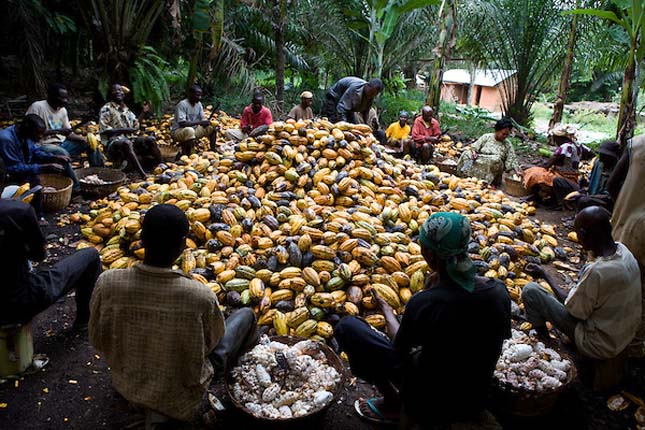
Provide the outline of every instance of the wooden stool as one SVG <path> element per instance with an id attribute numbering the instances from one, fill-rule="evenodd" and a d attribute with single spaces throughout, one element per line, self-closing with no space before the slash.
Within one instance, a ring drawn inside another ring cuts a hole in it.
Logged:
<path id="1" fill-rule="evenodd" d="M 624 351 L 614 358 L 602 360 L 596 359 L 587 359 L 582 363 L 586 368 L 584 374 L 585 383 L 589 384 L 594 392 L 601 392 L 610 389 L 618 385 L 622 382 L 627 371 L 628 354 Z"/>
<path id="2" fill-rule="evenodd" d="M 32 364 L 33 356 L 33 341 L 31 327 L 31 323 L 23 325 L 17 324 L 0 326 L 0 377 L 19 374 L 24 371 Z"/>

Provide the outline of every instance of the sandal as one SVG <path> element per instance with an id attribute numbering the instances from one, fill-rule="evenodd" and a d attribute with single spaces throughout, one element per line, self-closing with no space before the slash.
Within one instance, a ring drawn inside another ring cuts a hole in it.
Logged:
<path id="1" fill-rule="evenodd" d="M 367 421 L 375 424 L 384 425 L 394 425 L 398 424 L 398 419 L 396 420 L 389 419 L 384 416 L 374 404 L 374 400 L 375 401 L 379 399 L 375 397 L 367 400 L 365 402 L 370 410 L 376 417 L 367 415 L 361 410 L 362 400 L 356 400 L 354 403 L 354 408 L 357 414 L 363 419 Z"/>

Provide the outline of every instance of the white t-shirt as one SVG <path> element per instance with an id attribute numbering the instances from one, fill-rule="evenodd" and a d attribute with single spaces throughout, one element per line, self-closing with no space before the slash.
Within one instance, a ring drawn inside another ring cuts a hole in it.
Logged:
<path id="1" fill-rule="evenodd" d="M 575 331 L 575 340 L 577 348 L 585 355 L 600 359 L 616 357 L 632 341 L 640 325 L 642 308 L 640 271 L 638 263 L 631 252 L 621 243 L 617 243 L 617 250 L 615 254 L 607 257 L 599 257 L 582 269 L 578 284 L 569 293 L 564 305 L 571 315 L 581 320 L 577 325 Z"/>
<path id="2" fill-rule="evenodd" d="M 200 121 L 205 119 L 202 103 L 198 102 L 193 105 L 187 100 L 189 99 L 185 99 L 180 101 L 176 107 L 174 121 L 173 119 L 172 130 L 173 131 L 180 128 L 179 122 L 186 121 L 192 122 L 196 121 Z"/>
<path id="3" fill-rule="evenodd" d="M 27 114 L 35 114 L 42 118 L 46 125 L 46 130 L 59 129 L 71 129 L 67 111 L 65 107 L 55 110 L 48 104 L 47 100 L 41 100 L 33 103 L 27 111 Z M 66 138 L 63 134 L 55 134 L 53 135 L 46 136 L 38 143 L 45 144 L 61 144 Z"/>

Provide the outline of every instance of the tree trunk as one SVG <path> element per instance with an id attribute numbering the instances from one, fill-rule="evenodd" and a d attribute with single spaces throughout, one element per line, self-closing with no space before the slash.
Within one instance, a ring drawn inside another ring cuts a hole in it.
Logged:
<path id="1" fill-rule="evenodd" d="M 632 41 L 628 59 L 628 64 L 624 74 L 623 85 L 621 97 L 621 101 L 617 126 L 617 141 L 619 142 L 621 149 L 625 147 L 627 140 L 633 137 L 633 133 L 635 128 L 637 91 L 634 87 L 634 82 L 636 78 L 637 66 L 635 58 L 638 42 L 638 38 L 634 38 Z"/>
<path id="2" fill-rule="evenodd" d="M 451 51 L 456 42 L 457 12 L 458 0 L 444 0 L 439 10 L 438 25 L 440 29 L 438 43 L 433 51 L 434 57 L 432 70 L 430 74 L 429 81 L 428 95 L 426 104 L 430 106 L 435 110 L 436 115 L 439 111 L 443 76 L 446 60 L 450 58 Z"/>
<path id="3" fill-rule="evenodd" d="M 195 40 L 195 44 L 191 58 L 189 67 L 189 71 L 186 90 L 187 94 L 190 88 L 196 81 L 197 68 L 201 52 L 202 44 L 202 38 L 201 33 Z"/>
<path id="4" fill-rule="evenodd" d="M 377 48 L 376 65 L 375 76 L 382 79 L 384 48 L 385 48 L 384 43 L 379 43 Z"/>
<path id="5" fill-rule="evenodd" d="M 477 69 L 476 65 L 473 61 L 469 62 L 469 68 L 470 80 L 468 89 L 467 94 L 466 105 L 468 106 L 475 105 L 475 103 L 473 103 L 473 98 L 474 86 Z"/>
<path id="6" fill-rule="evenodd" d="M 275 78 L 276 82 L 275 86 L 276 98 L 276 107 L 278 115 L 282 113 L 283 109 L 284 91 L 285 63 L 285 55 L 284 51 L 285 45 L 284 32 L 286 17 L 286 0 L 276 0 L 275 9 L 275 20 L 274 24 L 275 36 L 276 58 L 276 63 Z"/>
<path id="7" fill-rule="evenodd" d="M 564 105 L 566 101 L 568 90 L 570 85 L 570 81 L 575 51 L 577 31 L 577 25 L 578 15 L 573 15 L 570 25 L 566 56 L 565 56 L 560 78 L 557 95 L 553 107 L 553 113 L 549 123 L 549 129 L 551 129 L 558 123 L 562 121 Z M 553 143 L 551 136 L 549 141 Z"/>

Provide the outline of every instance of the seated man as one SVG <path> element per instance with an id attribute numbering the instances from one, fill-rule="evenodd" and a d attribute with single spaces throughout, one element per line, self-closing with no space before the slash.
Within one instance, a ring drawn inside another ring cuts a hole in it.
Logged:
<path id="1" fill-rule="evenodd" d="M 46 125 L 46 130 L 43 137 L 39 143 L 41 147 L 44 151 L 57 155 L 65 155 L 75 158 L 80 156 L 82 152 L 86 152 L 91 167 L 104 166 L 103 157 L 98 148 L 92 149 L 86 137 L 78 135 L 72 131 L 66 107 L 69 99 L 67 90 L 64 85 L 56 83 L 49 86 L 46 100 L 37 101 L 32 104 L 27 111 L 27 114 L 35 114 L 42 118 Z"/>
<path id="2" fill-rule="evenodd" d="M 313 95 L 310 91 L 305 91 L 301 93 L 301 104 L 295 105 L 287 115 L 287 119 L 293 119 L 297 121 L 302 120 L 309 120 L 315 118 L 311 107 L 313 103 Z"/>
<path id="3" fill-rule="evenodd" d="M 201 101 L 203 93 L 201 87 L 197 85 L 193 85 L 189 90 L 188 97 L 182 100 L 177 104 L 171 132 L 173 139 L 181 145 L 182 154 L 187 155 L 191 155 L 195 142 L 203 137 L 209 137 L 211 150 L 216 149 L 216 128 L 210 125 L 210 121 L 206 119 Z"/>
<path id="4" fill-rule="evenodd" d="M 589 184 L 587 190 L 582 190 L 579 195 L 572 196 L 578 210 L 590 206 L 601 206 L 611 211 L 613 208 L 614 202 L 607 187 L 608 181 L 612 174 L 618 162 L 620 155 L 619 144 L 615 141 L 604 141 L 597 150 L 598 155 L 593 165 L 592 171 L 589 176 Z"/>
<path id="5" fill-rule="evenodd" d="M 503 283 L 495 279 L 476 276 L 476 269 L 467 252 L 471 232 L 468 218 L 456 213 L 435 213 L 423 224 L 419 237 L 422 254 L 434 271 L 426 280 L 424 290 L 414 295 L 407 304 L 400 325 L 391 306 L 376 294 L 373 298 L 385 318 L 387 336 L 369 326 L 364 320 L 354 317 L 344 317 L 335 328 L 335 335 L 342 350 L 346 352 L 353 373 L 378 387 L 384 397 L 357 401 L 355 407 L 360 416 L 370 421 L 383 423 L 397 421 L 402 402 L 405 412 L 423 427 L 480 418 L 504 339 L 510 336 L 510 299 Z"/>
<path id="6" fill-rule="evenodd" d="M 391 124 L 386 130 L 387 146 L 394 148 L 398 152 L 406 155 L 410 153 L 410 145 L 411 143 L 409 138 L 411 130 L 409 123 L 408 125 L 409 115 L 406 111 L 401 111 L 399 115 L 399 121 Z"/>
<path id="7" fill-rule="evenodd" d="M 44 121 L 38 116 L 34 114 L 27 114 L 20 123 L 0 131 L 0 156 L 3 160 L 8 182 L 19 184 L 29 182 L 32 187 L 41 184 L 38 177 L 39 173 L 48 173 L 63 174 L 69 177 L 74 182 L 74 192 L 80 192 L 80 187 L 68 156 L 48 153 L 37 147 L 34 142 L 40 140 L 46 128 Z M 44 221 L 43 217 L 41 199 L 41 192 L 37 192 L 33 200 L 33 204 L 38 217 Z"/>
<path id="8" fill-rule="evenodd" d="M 261 92 L 256 92 L 253 96 L 252 103 L 244 108 L 240 122 L 240 129 L 228 129 L 225 134 L 228 140 L 240 141 L 250 136 L 255 136 L 264 133 L 273 122 L 272 115 L 269 109 L 263 105 L 264 97 Z"/>
<path id="9" fill-rule="evenodd" d="M 139 122 L 136 116 L 125 104 L 125 95 L 123 88 L 120 84 L 115 84 L 110 87 L 109 99 L 110 101 L 101 108 L 99 116 L 99 130 L 104 148 L 107 156 L 113 163 L 116 168 L 121 169 L 136 170 L 144 178 L 146 174 L 135 152 L 131 138 L 139 130 Z"/>
<path id="10" fill-rule="evenodd" d="M 440 126 L 438 120 L 434 118 L 434 110 L 429 106 L 424 106 L 421 111 L 421 115 L 414 120 L 411 135 L 414 143 L 411 153 L 420 163 L 427 164 L 433 158 L 434 148 L 434 144 L 438 142 L 441 135 Z"/>
<path id="11" fill-rule="evenodd" d="M 25 324 L 71 291 L 75 291 L 76 310 L 75 329 L 85 329 L 89 318 L 89 302 L 96 280 L 101 272 L 101 264 L 98 252 L 93 248 L 83 249 L 46 269 L 40 270 L 32 270 L 30 261 L 42 261 L 46 255 L 46 240 L 38 224 L 38 220 L 34 209 L 26 203 L 11 199 L 0 199 L 0 268 L 3 278 L 0 303 L 0 325 L 18 323 Z"/>
<path id="12" fill-rule="evenodd" d="M 113 383 L 117 391 L 127 400 L 164 416 L 183 421 L 190 421 L 197 418 L 214 371 L 209 356 L 221 370 L 251 341 L 256 325 L 254 313 L 249 307 L 235 313 L 225 322 L 215 294 L 208 287 L 171 267 L 184 249 L 189 223 L 184 213 L 175 206 L 162 204 L 149 209 L 143 220 L 141 234 L 145 250 L 144 262 L 131 268 L 106 271 L 99 279 L 91 301 L 91 320 L 89 326 L 89 335 L 92 345 L 104 354 L 111 369 Z"/>
<path id="13" fill-rule="evenodd" d="M 641 291 L 640 272 L 638 263 L 630 251 L 622 244 L 614 241 L 612 237 L 609 213 L 603 208 L 592 206 L 584 209 L 578 213 L 575 219 L 575 228 L 579 241 L 585 250 L 590 251 L 596 259 L 582 268 L 578 283 L 568 294 L 538 265 L 527 265 L 526 271 L 546 280 L 555 294 L 555 297 L 536 283 L 529 283 L 523 288 L 522 295 L 528 321 L 532 323 L 537 332 L 543 336 L 548 336 L 546 325 L 547 320 L 574 341 L 578 350 L 587 357 L 598 359 L 612 358 L 621 353 L 633 339 L 640 325 L 641 319 Z"/>
<path id="14" fill-rule="evenodd" d="M 373 104 L 374 99 L 383 89 L 383 84 L 381 80 L 377 78 L 372 79 L 368 82 L 360 78 L 351 76 L 340 79 L 326 92 L 326 100 L 323 109 L 323 115 L 327 117 L 333 123 L 340 121 L 350 122 L 355 124 L 359 122 L 357 114 L 361 114 L 365 124 L 369 124 L 369 111 Z"/>

